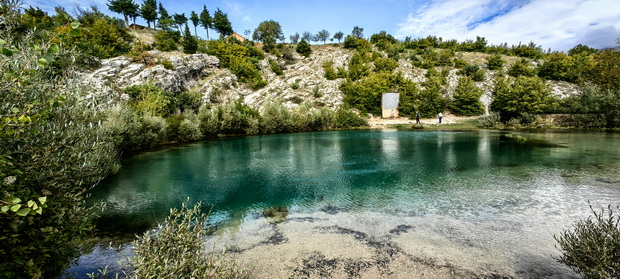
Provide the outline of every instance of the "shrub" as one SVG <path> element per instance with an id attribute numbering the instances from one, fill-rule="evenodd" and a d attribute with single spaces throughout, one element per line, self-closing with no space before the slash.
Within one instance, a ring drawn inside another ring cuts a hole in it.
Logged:
<path id="1" fill-rule="evenodd" d="M 297 45 L 296 50 L 298 53 L 306 57 L 309 57 L 311 54 L 312 50 L 309 44 L 303 39 L 302 39 L 300 43 Z"/>
<path id="2" fill-rule="evenodd" d="M 500 54 L 494 54 L 487 57 L 486 58 L 487 62 L 487 66 L 489 70 L 500 70 L 502 69 L 505 62 Z"/>
<path id="3" fill-rule="evenodd" d="M 154 37 L 155 41 L 155 48 L 161 51 L 173 51 L 178 49 L 177 43 L 173 37 L 168 31 L 159 30 L 155 33 Z"/>
<path id="4" fill-rule="evenodd" d="M 284 74 L 282 69 L 280 65 L 275 60 L 269 59 L 269 62 L 270 68 L 272 71 L 274 73 L 279 76 Z"/>
<path id="5" fill-rule="evenodd" d="M 501 117 L 499 113 L 497 112 L 492 112 L 487 115 L 480 118 L 479 119 L 479 125 L 484 128 L 503 128 L 503 126 L 501 122 Z"/>
<path id="6" fill-rule="evenodd" d="M 590 204 L 590 208 L 594 216 L 591 216 L 574 224 L 573 230 L 566 230 L 559 234 L 554 236 L 559 246 L 558 248 L 563 254 L 556 259 L 561 263 L 565 264 L 585 278 L 620 278 L 620 214 L 614 213 L 611 205 L 597 213 Z M 620 206 L 615 208 L 620 211 Z"/>
<path id="7" fill-rule="evenodd" d="M 468 77 L 461 77 L 458 83 L 453 97 L 453 101 L 451 107 L 453 112 L 458 115 L 469 116 L 480 115 L 484 113 L 484 107 L 480 99 L 483 93 L 482 89 L 476 86 L 472 79 Z"/>
<path id="8" fill-rule="evenodd" d="M 299 84 L 301 80 L 302 79 L 296 79 L 294 83 L 291 86 L 291 88 L 297 90 L 295 89 L 299 89 L 300 85 Z"/>
<path id="9" fill-rule="evenodd" d="M 209 215 L 202 214 L 199 203 L 192 208 L 187 208 L 184 203 L 180 210 L 171 208 L 170 214 L 163 223 L 159 224 L 157 228 L 146 232 L 133 242 L 133 247 L 134 256 L 129 259 L 129 265 L 134 268 L 129 274 L 128 278 L 250 278 L 250 271 L 240 266 L 223 252 L 222 253 L 206 252 L 201 245 L 210 230 L 204 228 Z"/>
<path id="10" fill-rule="evenodd" d="M 112 23 L 104 18 L 96 19 L 92 26 L 82 30 L 83 39 L 77 42 L 78 49 L 83 52 L 97 57 L 103 59 L 117 56 L 125 54 L 131 49 L 131 44 L 132 38 L 126 29 Z"/>
<path id="11" fill-rule="evenodd" d="M 537 114 L 546 111 L 553 106 L 554 99 L 551 97 L 549 89 L 543 80 L 537 77 L 530 77 L 520 76 L 512 83 L 507 79 L 502 77 L 498 77 L 495 82 L 494 92 L 494 99 L 491 105 L 492 110 L 501 113 L 503 120 L 508 120 L 512 118 L 519 118 L 526 114 Z"/>
<path id="12" fill-rule="evenodd" d="M 533 67 L 527 59 L 523 58 L 513 64 L 508 71 L 509 75 L 514 77 L 523 76 L 530 77 L 535 75 L 535 72 Z"/>
<path id="13" fill-rule="evenodd" d="M 153 84 L 147 84 L 129 86 L 123 90 L 124 93 L 129 95 L 131 99 L 129 103 L 132 108 L 141 115 L 145 115 L 166 116 L 174 109 L 173 94 L 165 91 Z"/>
<path id="14" fill-rule="evenodd" d="M 333 61 L 327 61 L 323 63 L 323 68 L 325 73 L 324 76 L 327 80 L 334 80 L 338 78 L 338 75 L 333 66 L 334 65 Z"/>
<path id="15" fill-rule="evenodd" d="M 374 60 L 375 70 L 377 72 L 385 71 L 387 72 L 391 72 L 398 67 L 399 63 L 395 59 L 389 58 L 380 57 Z"/>

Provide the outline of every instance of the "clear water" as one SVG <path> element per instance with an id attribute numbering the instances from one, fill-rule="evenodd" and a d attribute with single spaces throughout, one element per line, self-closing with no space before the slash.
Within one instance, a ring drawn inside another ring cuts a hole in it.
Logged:
<path id="1" fill-rule="evenodd" d="M 103 234 L 132 235 L 151 227 L 167 215 L 169 208 L 178 207 L 189 197 L 191 202 L 202 201 L 204 205 L 214 205 L 210 221 L 222 229 L 254 219 L 267 207 L 285 206 L 293 213 L 311 213 L 325 209 L 325 205 L 350 212 L 361 212 L 420 217 L 431 223 L 443 220 L 457 220 L 458 239 L 485 239 L 487 249 L 499 249 L 507 241 L 536 250 L 538 246 L 553 247 L 552 236 L 589 214 L 588 201 L 596 208 L 620 203 L 620 134 L 609 133 L 519 133 L 532 140 L 520 144 L 498 132 L 431 132 L 384 130 L 354 130 L 245 137 L 211 140 L 195 144 L 140 154 L 124 161 L 120 172 L 108 178 L 91 193 L 90 202 L 103 201 L 108 205 L 96 223 Z M 494 233 L 503 229 L 516 232 L 506 236 Z M 501 237 L 520 238 L 507 240 Z"/>

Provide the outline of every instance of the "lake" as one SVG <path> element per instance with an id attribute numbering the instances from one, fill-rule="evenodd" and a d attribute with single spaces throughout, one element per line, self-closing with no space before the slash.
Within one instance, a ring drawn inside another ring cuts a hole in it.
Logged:
<path id="1" fill-rule="evenodd" d="M 139 154 L 125 160 L 120 172 L 109 177 L 91 193 L 90 202 L 105 202 L 106 209 L 96 221 L 101 236 L 116 239 L 143 232 L 165 218 L 170 208 L 179 206 L 189 198 L 190 203 L 201 201 L 207 211 L 213 206 L 209 222 L 216 229 L 206 245 L 234 252 L 241 260 L 254 264 L 258 275 L 273 277 L 350 277 L 403 272 L 420 269 L 467 276 L 486 275 L 558 278 L 575 277 L 573 273 L 552 258 L 558 255 L 553 236 L 590 214 L 588 202 L 597 210 L 610 204 L 618 205 L 620 200 L 620 135 L 612 133 L 520 132 L 507 135 L 501 132 L 428 132 L 385 129 L 317 132 L 217 139 Z M 96 272 L 96 266 L 113 265 L 118 256 L 101 244 L 86 252 L 68 272 Z M 289 210 L 286 221 L 278 224 L 262 216 L 263 210 L 280 206 Z"/>

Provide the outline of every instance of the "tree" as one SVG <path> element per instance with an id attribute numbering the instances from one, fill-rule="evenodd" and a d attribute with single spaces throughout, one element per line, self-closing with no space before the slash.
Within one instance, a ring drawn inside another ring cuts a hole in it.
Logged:
<path id="1" fill-rule="evenodd" d="M 213 27 L 213 19 L 210 14 L 206 7 L 206 5 L 203 5 L 203 9 L 201 13 L 200 14 L 200 21 L 201 25 L 205 28 L 207 36 L 207 40 L 209 40 L 209 34 L 208 30 Z"/>
<path id="2" fill-rule="evenodd" d="M 169 31 L 174 23 L 174 21 L 170 16 L 167 11 L 160 2 L 158 10 L 159 12 L 158 27 L 165 31 Z"/>
<path id="3" fill-rule="evenodd" d="M 598 50 L 594 48 L 592 48 L 586 45 L 578 44 L 578 45 L 572 48 L 568 51 L 568 55 L 571 56 L 578 55 L 584 53 L 587 55 L 592 54 L 597 52 Z"/>
<path id="4" fill-rule="evenodd" d="M 196 29 L 200 22 L 200 19 L 198 15 L 193 11 L 192 11 L 190 16 L 190 20 L 191 20 L 194 26 L 195 32 L 195 36 L 197 36 L 197 31 Z"/>
<path id="5" fill-rule="evenodd" d="M 338 40 L 338 42 L 339 44 L 342 39 L 344 35 L 344 33 L 340 31 L 336 33 L 335 33 L 333 37 L 333 38 Z"/>
<path id="6" fill-rule="evenodd" d="M 500 113 L 502 120 L 509 120 L 513 118 L 528 118 L 529 115 L 542 113 L 551 107 L 551 98 L 550 91 L 544 81 L 538 77 L 532 77 L 520 76 L 511 84 L 507 78 L 499 77 L 495 82 L 494 95 L 494 99 L 491 105 L 491 109 Z"/>
<path id="7" fill-rule="evenodd" d="M 289 38 L 292 44 L 296 44 L 298 43 L 300 38 L 300 34 L 296 32 L 294 35 L 290 35 Z"/>
<path id="8" fill-rule="evenodd" d="M 173 16 L 174 21 L 177 26 L 179 31 L 182 29 L 183 25 L 187 24 L 188 20 L 184 13 L 180 14 L 175 13 Z"/>
<path id="9" fill-rule="evenodd" d="M 225 37 L 233 34 L 233 30 L 232 25 L 229 20 L 226 13 L 224 13 L 218 8 L 214 14 L 213 21 L 213 25 L 216 30 L 221 34 L 221 36 Z"/>
<path id="10" fill-rule="evenodd" d="M 124 17 L 125 25 L 129 27 L 129 16 L 132 14 L 137 13 L 138 5 L 133 2 L 133 0 L 109 0 L 109 1 L 107 5 L 110 10 L 116 13 L 122 14 Z"/>
<path id="11" fill-rule="evenodd" d="M 363 33 L 364 29 L 357 26 L 356 26 L 353 28 L 352 35 L 355 37 L 359 39 L 359 38 L 363 38 Z"/>
<path id="12" fill-rule="evenodd" d="M 259 41 L 264 43 L 266 49 L 271 49 L 275 44 L 278 38 L 284 35 L 283 34 L 281 27 L 279 23 L 273 20 L 269 20 L 260 23 L 258 27 L 254 31 L 253 36 L 253 40 Z"/>
<path id="13" fill-rule="evenodd" d="M 313 34 L 307 31 L 304 31 L 302 34 L 301 39 L 306 41 L 306 42 L 311 40 L 313 35 L 311 35 Z"/>
<path id="14" fill-rule="evenodd" d="M 189 24 L 185 24 L 185 30 L 183 39 L 182 44 L 184 53 L 191 54 L 196 53 L 196 52 L 198 48 L 198 43 L 195 37 L 191 35 L 188 25 Z"/>
<path id="15" fill-rule="evenodd" d="M 316 43 L 320 41 L 320 39 L 319 34 L 314 34 L 312 37 L 312 41 L 314 41 Z"/>
<path id="16" fill-rule="evenodd" d="M 464 76 L 460 78 L 453 96 L 453 101 L 451 107 L 453 112 L 458 115 L 467 116 L 473 116 L 480 115 L 484 113 L 484 107 L 480 99 L 482 95 L 483 91 L 475 84 L 471 78 L 467 76 Z"/>
<path id="17" fill-rule="evenodd" d="M 326 40 L 329 38 L 330 34 L 327 30 L 323 29 L 324 30 L 319 31 L 317 35 L 318 39 L 321 40 L 325 45 Z"/>
<path id="18" fill-rule="evenodd" d="M 147 22 L 148 27 L 151 28 L 151 22 L 155 22 L 156 19 L 157 21 L 157 4 L 156 0 L 145 0 L 142 5 L 140 9 L 140 13 L 141 17 L 145 19 Z"/>
<path id="19" fill-rule="evenodd" d="M 134 11 L 133 9 L 128 15 L 132 20 L 132 22 L 134 26 L 134 29 L 135 31 L 136 19 L 140 16 L 139 7 L 136 3 L 136 7 Z"/>
<path id="20" fill-rule="evenodd" d="M 306 57 L 309 57 L 312 51 L 310 46 L 306 41 L 306 40 L 302 38 L 301 42 L 297 45 L 296 50 L 298 53 Z"/>

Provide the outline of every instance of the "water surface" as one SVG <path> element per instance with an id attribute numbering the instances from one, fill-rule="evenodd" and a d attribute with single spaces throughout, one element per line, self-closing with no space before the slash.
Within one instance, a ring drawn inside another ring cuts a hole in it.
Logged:
<path id="1" fill-rule="evenodd" d="M 170 207 L 178 207 L 189 197 L 191 202 L 202 201 L 204 205 L 213 205 L 210 222 L 219 227 L 222 235 L 243 229 L 244 225 L 262 218 L 261 212 L 269 207 L 284 206 L 293 214 L 313 214 L 317 212 L 364 215 L 382 214 L 387 218 L 411 217 L 408 222 L 420 222 L 429 226 L 427 233 L 443 235 L 453 242 L 481 247 L 484 251 L 515 257 L 525 253 L 541 257 L 552 265 L 553 235 L 589 214 L 588 201 L 596 208 L 620 202 L 620 135 L 601 133 L 519 133 L 529 141 L 518 142 L 498 132 L 429 132 L 386 130 L 356 130 L 245 137 L 211 140 L 195 144 L 140 154 L 123 161 L 123 167 L 118 174 L 108 177 L 103 184 L 92 192 L 91 201 L 103 201 L 108 206 L 96 223 L 103 234 L 123 235 L 141 232 L 164 219 Z"/>

